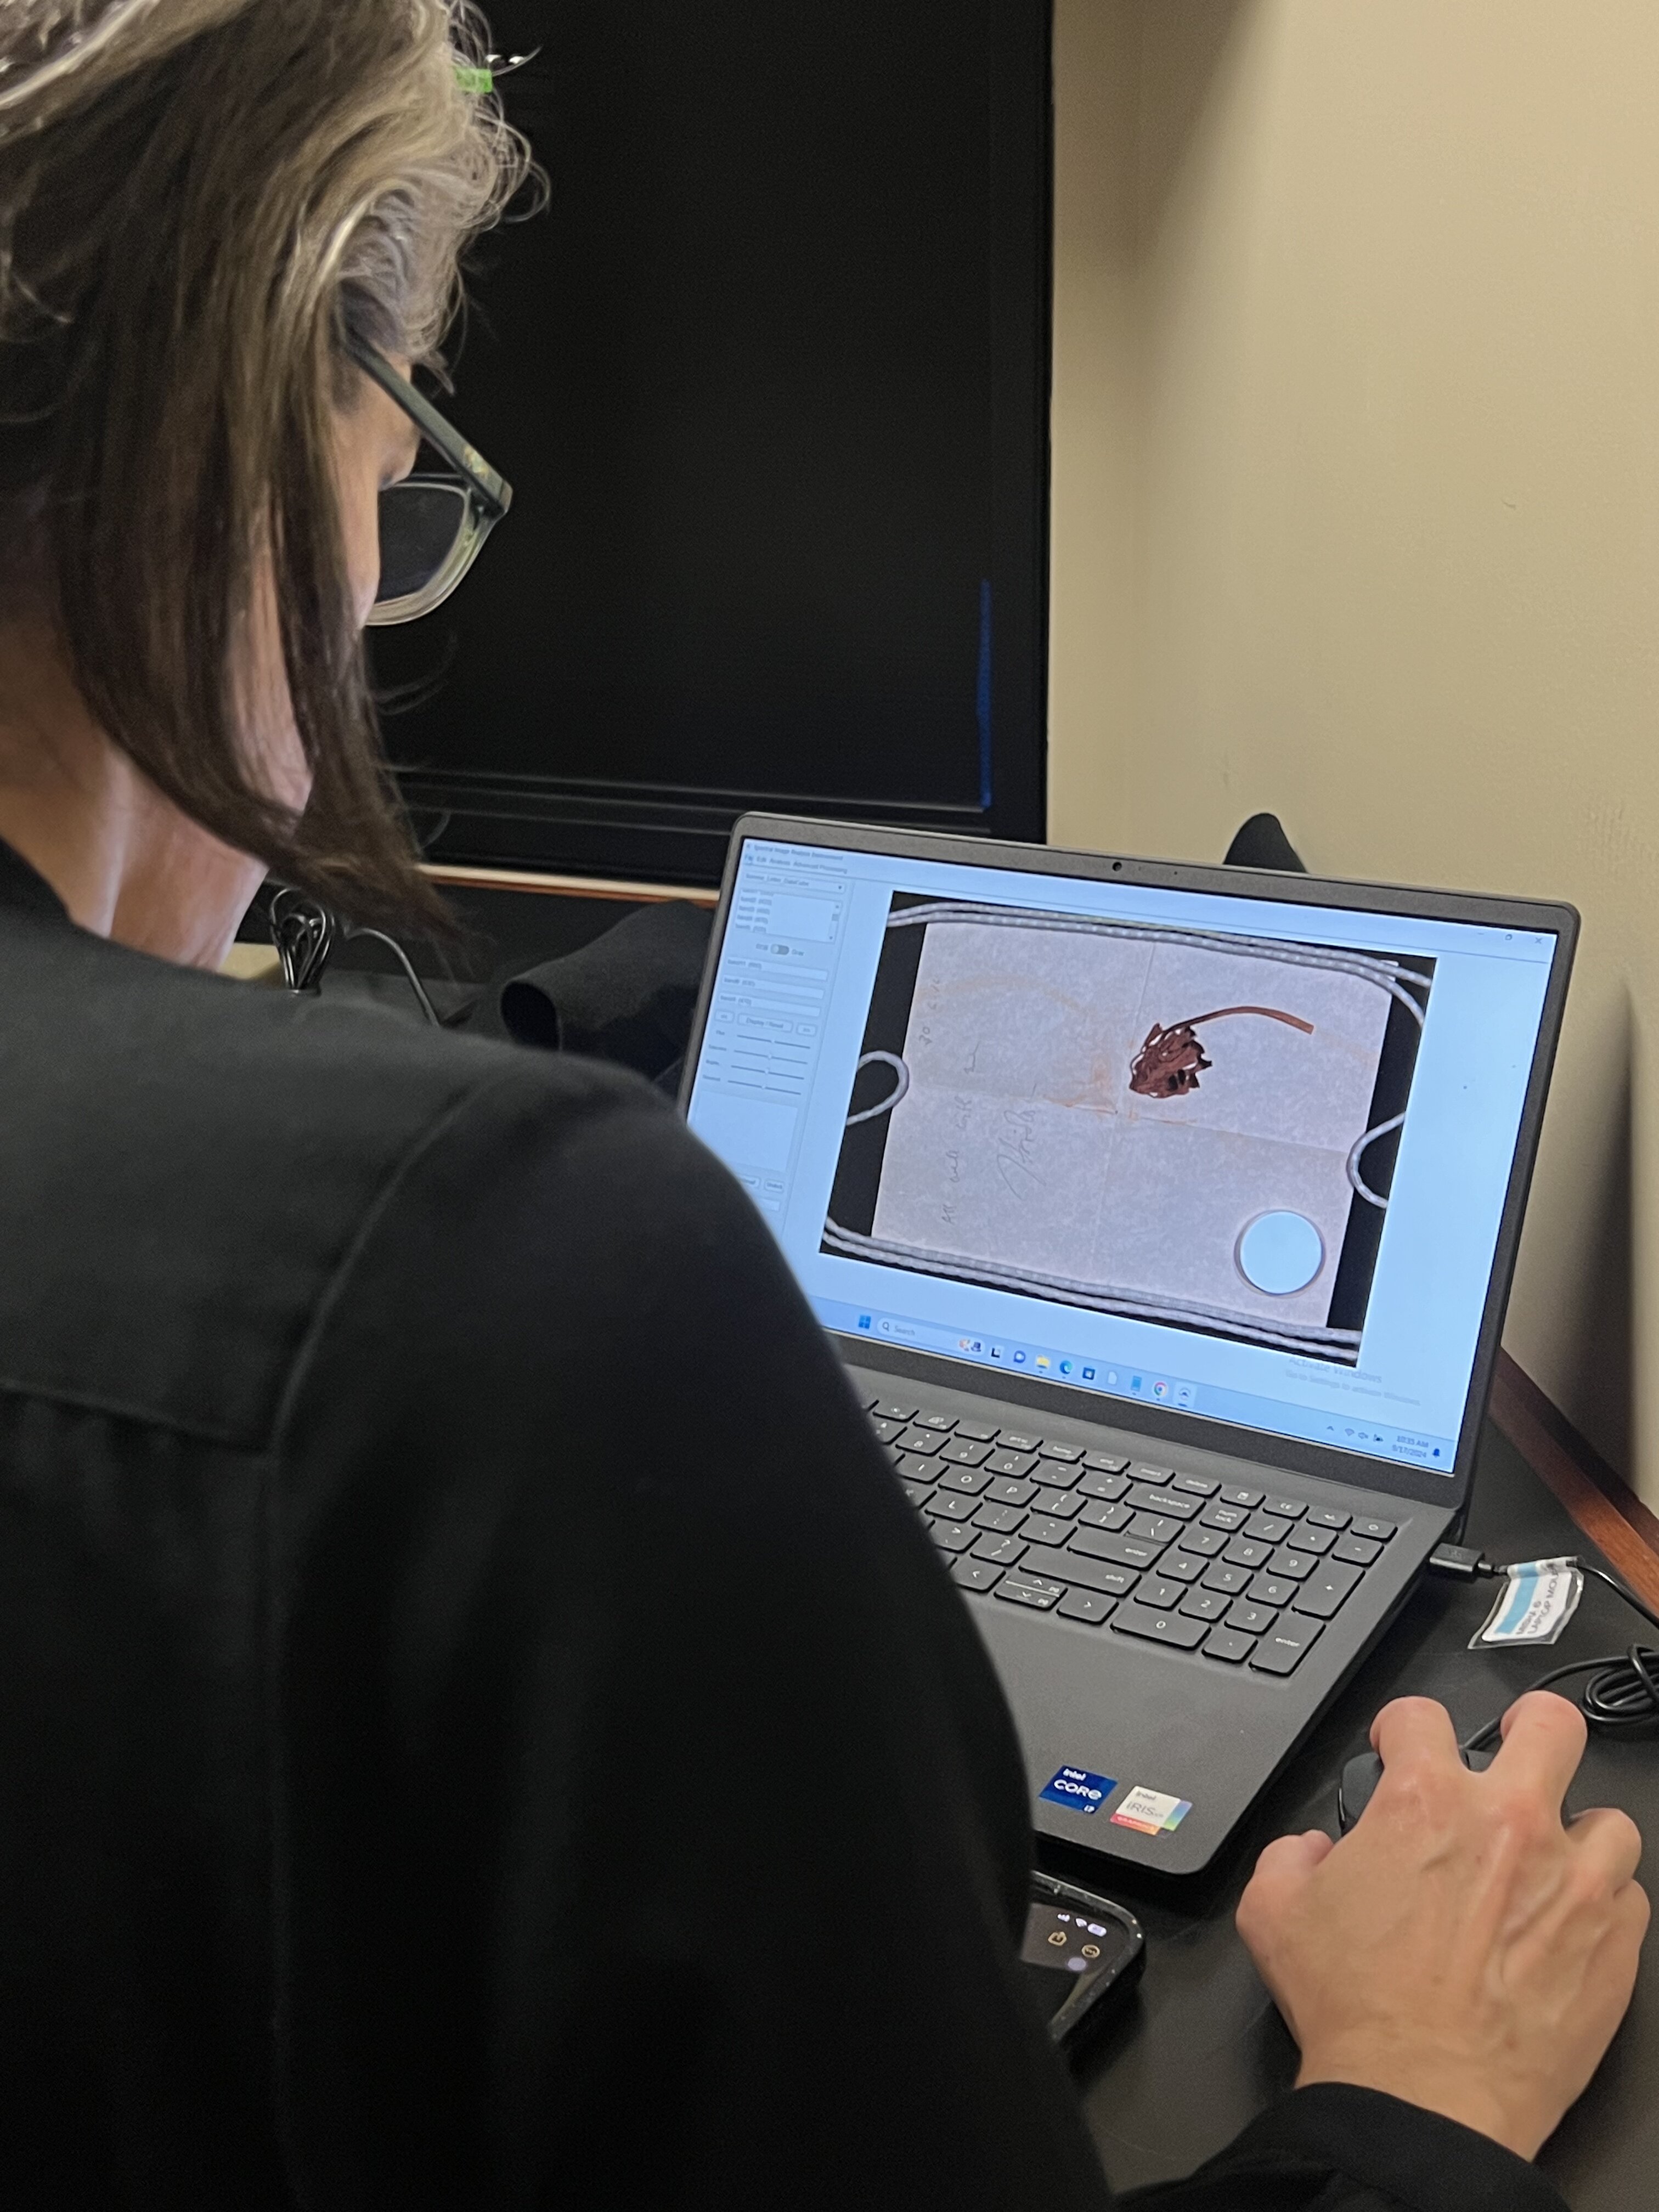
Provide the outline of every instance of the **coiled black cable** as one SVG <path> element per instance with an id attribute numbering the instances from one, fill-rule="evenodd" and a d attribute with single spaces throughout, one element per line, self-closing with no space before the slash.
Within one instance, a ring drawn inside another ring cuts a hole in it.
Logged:
<path id="1" fill-rule="evenodd" d="M 1659 1651 L 1632 1644 L 1624 1659 L 1613 1662 L 1590 1678 L 1581 1694 L 1583 1707 L 1591 1725 L 1610 1732 L 1627 1731 L 1659 1719 Z"/>
<path id="2" fill-rule="evenodd" d="M 337 934 L 346 942 L 368 937 L 380 942 L 395 956 L 428 1023 L 441 1027 L 441 1021 L 404 948 L 387 933 L 368 926 L 341 926 L 321 902 L 291 887 L 279 888 L 269 903 L 269 924 L 287 988 L 296 994 L 318 991 Z"/>
<path id="3" fill-rule="evenodd" d="M 1606 1735 L 1632 1735 L 1659 1725 L 1659 1650 L 1633 1643 L 1623 1654 L 1603 1655 L 1561 1666 L 1528 1686 L 1531 1690 L 1543 1690 L 1577 1675 L 1589 1674 L 1577 1700 L 1590 1729 Z M 1659 1629 L 1659 1616 L 1613 1576 L 1578 1559 L 1561 1562 L 1604 1583 L 1635 1611 Z M 1486 1750 L 1499 1740 L 1501 1716 L 1487 1723 L 1468 1739 L 1464 1750 Z M 1482 1561 L 1479 1571 L 1490 1575 L 1506 1571 Z"/>

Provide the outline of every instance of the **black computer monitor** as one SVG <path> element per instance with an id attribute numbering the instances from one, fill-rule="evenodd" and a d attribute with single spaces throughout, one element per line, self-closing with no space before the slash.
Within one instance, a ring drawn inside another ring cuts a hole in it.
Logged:
<path id="1" fill-rule="evenodd" d="M 781 8 L 775 0 L 597 0 L 584 8 L 499 0 L 489 14 L 502 52 L 534 58 L 501 79 L 508 115 L 530 137 L 551 185 L 546 212 L 500 231 L 479 250 L 449 411 L 514 485 L 514 510 L 456 597 L 425 622 L 372 640 L 392 755 L 433 859 L 714 882 L 732 819 L 755 804 L 1026 838 L 1042 835 L 1049 259 L 1049 43 L 1047 0 L 843 0 L 833 9 Z"/>

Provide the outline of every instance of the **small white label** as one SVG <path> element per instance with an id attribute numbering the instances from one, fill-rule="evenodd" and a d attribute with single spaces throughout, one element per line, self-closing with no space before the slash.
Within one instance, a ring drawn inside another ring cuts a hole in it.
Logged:
<path id="1" fill-rule="evenodd" d="M 1110 1817 L 1113 1822 L 1152 1836 L 1174 1831 L 1192 1808 L 1190 1802 L 1149 1789 L 1142 1784 L 1134 1786 Z"/>
<path id="2" fill-rule="evenodd" d="M 1498 1645 L 1553 1644 L 1559 1637 L 1578 1605 L 1583 1588 L 1583 1572 L 1563 1559 L 1513 1564 L 1509 1567 L 1486 1623 L 1471 1640 L 1469 1649 Z"/>

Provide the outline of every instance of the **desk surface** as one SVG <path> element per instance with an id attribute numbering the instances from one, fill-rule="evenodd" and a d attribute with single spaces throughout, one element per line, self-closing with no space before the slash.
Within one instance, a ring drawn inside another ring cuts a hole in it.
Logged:
<path id="1" fill-rule="evenodd" d="M 1267 1796 L 1219 1879 L 1202 1899 L 1171 1905 L 1069 1856 L 1054 1869 L 1103 1889 L 1136 1910 L 1148 1936 L 1148 1961 L 1141 1987 L 1087 2058 L 1079 2080 L 1088 2120 L 1112 2184 L 1121 2189 L 1182 2174 L 1218 2150 L 1294 2078 L 1296 2051 L 1232 1928 L 1232 1911 L 1260 1848 L 1275 1834 L 1318 1826 L 1336 1833 L 1336 1784 L 1343 1761 L 1364 1745 L 1371 1715 L 1395 1694 L 1433 1694 L 1447 1705 L 1462 1736 L 1493 1714 L 1551 1665 L 1627 1646 L 1643 1626 L 1604 1587 L 1590 1583 L 1577 1616 L 1554 1650 L 1498 1656 L 1466 1650 L 1491 1602 L 1491 1585 L 1469 1587 L 1436 1578 L 1425 1583 L 1361 1672 Z M 1577 2212 L 1626 2212 L 1655 2200 L 1659 2160 L 1659 1926 L 1648 1945 L 1631 2011 L 1597 2076 L 1540 2160 Z M 1601 1559 L 1507 1439 L 1489 1425 L 1474 1486 L 1468 1540 L 1498 1559 L 1573 1553 Z M 1659 1866 L 1659 1740 L 1614 1741 L 1592 1736 L 1570 1807 L 1610 1802 L 1628 1809 L 1650 1841 L 1644 1877 L 1652 1889 Z"/>

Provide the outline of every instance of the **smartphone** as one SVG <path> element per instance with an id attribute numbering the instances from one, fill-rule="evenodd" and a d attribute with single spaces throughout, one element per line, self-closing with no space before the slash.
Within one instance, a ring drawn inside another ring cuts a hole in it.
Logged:
<path id="1" fill-rule="evenodd" d="M 1119 1905 L 1036 1870 L 1030 1875 L 1030 1900 L 1020 1960 L 1028 1983 L 1035 1990 L 1054 2043 L 1072 2051 L 1110 2013 L 1113 2000 L 1127 1994 L 1139 1977 L 1145 1960 L 1145 1935 L 1133 1916 Z"/>

